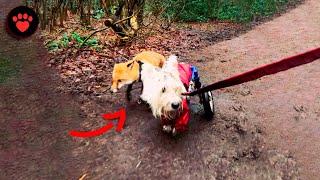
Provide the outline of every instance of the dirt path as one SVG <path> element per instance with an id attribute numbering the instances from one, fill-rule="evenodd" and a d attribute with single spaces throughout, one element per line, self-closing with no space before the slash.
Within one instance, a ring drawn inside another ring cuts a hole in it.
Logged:
<path id="1" fill-rule="evenodd" d="M 289 150 L 297 160 L 298 164 L 301 168 L 302 179 L 319 179 L 320 163 L 319 159 L 320 149 L 320 140 L 319 142 L 320 131 L 320 60 L 316 62 L 252 82 L 223 90 L 217 91 L 218 99 L 228 96 L 237 100 L 242 106 L 250 119 L 257 123 L 261 124 L 265 129 L 266 145 L 270 148 L 278 148 L 284 151 Z M 213 45 L 193 54 L 194 59 L 205 60 L 205 63 L 198 63 L 202 72 L 211 72 L 204 75 L 208 82 L 213 82 L 258 66 L 269 63 L 284 57 L 315 48 L 320 46 L 320 33 L 318 33 L 320 26 L 320 2 L 316 0 L 308 0 L 304 4 L 282 16 L 255 28 L 251 31 L 234 39 Z"/>
<path id="2" fill-rule="evenodd" d="M 62 93 L 59 93 L 57 89 L 60 85 L 57 73 L 46 67 L 45 63 L 47 55 L 46 49 L 44 49 L 40 40 L 36 38 L 38 34 L 30 38 L 18 41 L 8 35 L 3 27 L 7 13 L 12 9 L 21 4 L 16 1 L 0 1 L 0 17 L 1 23 L 0 34 L 1 38 L 0 43 L 0 61 L 8 60 L 16 74 L 0 84 L 0 170 L 0 179 L 70 179 L 70 177 L 78 177 L 81 173 L 81 157 L 73 155 L 72 149 L 80 146 L 69 137 L 67 133 L 70 128 L 76 128 L 83 118 L 79 117 L 80 109 L 78 103 L 73 100 L 72 97 Z"/>

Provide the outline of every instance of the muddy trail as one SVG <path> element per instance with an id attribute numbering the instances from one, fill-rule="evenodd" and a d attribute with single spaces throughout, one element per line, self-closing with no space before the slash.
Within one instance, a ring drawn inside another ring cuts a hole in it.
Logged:
<path id="1" fill-rule="evenodd" d="M 309 179 L 316 178 L 314 168 L 318 168 L 314 156 L 302 154 L 297 151 L 298 146 L 290 146 L 286 142 L 293 135 L 288 130 L 284 141 L 279 141 L 282 130 L 280 125 L 276 123 L 276 118 L 283 119 L 284 128 L 292 128 L 299 125 L 308 125 L 304 121 L 313 122 L 314 135 L 316 135 L 316 121 L 308 116 L 316 106 L 296 104 L 300 113 L 291 115 L 300 115 L 297 120 L 289 119 L 291 114 L 285 111 L 276 114 L 275 111 L 292 105 L 289 96 L 295 92 L 288 93 L 284 90 L 273 98 L 287 96 L 287 105 L 273 103 L 278 101 L 269 97 L 266 88 L 273 88 L 274 94 L 280 90 L 275 86 L 289 76 L 283 73 L 282 79 L 275 75 L 267 84 L 258 81 L 214 93 L 217 108 L 215 120 L 209 122 L 203 119 L 196 97 L 193 101 L 193 112 L 189 131 L 183 135 L 173 138 L 166 135 L 161 131 L 158 120 L 154 119 L 148 107 L 133 102 L 126 102 L 122 93 L 112 95 L 108 94 L 92 99 L 82 95 L 64 93 L 63 86 L 57 72 L 45 65 L 48 61 L 46 51 L 37 35 L 28 39 L 17 41 L 7 35 L 3 27 L 1 29 L 0 54 L 2 59 L 6 59 L 15 64 L 16 73 L 0 85 L 0 168 L 0 179 L 77 179 L 86 174 L 85 179 L 152 179 L 158 178 L 183 179 L 291 179 L 300 177 L 299 166 L 304 178 Z M 210 82 L 244 69 L 265 63 L 274 58 L 300 51 L 300 46 L 306 48 L 316 45 L 318 38 L 304 43 L 273 42 L 277 47 L 265 44 L 264 48 L 274 47 L 277 51 L 266 51 L 264 59 L 253 45 L 246 49 L 248 43 L 240 42 L 239 38 L 244 38 L 254 44 L 256 39 L 250 39 L 260 30 L 262 35 L 266 35 L 267 23 L 237 38 L 222 42 L 201 52 L 194 52 L 196 61 L 194 63 L 199 66 L 204 82 Z M 105 123 L 100 114 L 115 111 L 124 106 L 128 115 L 124 130 L 120 133 L 112 131 L 98 137 L 86 139 L 75 138 L 68 135 L 68 130 L 90 130 L 102 127 Z M 307 21 L 299 20 L 309 6 L 317 12 L 318 2 L 308 0 L 306 4 L 271 22 L 276 24 L 289 23 L 287 17 L 307 23 L 300 26 L 316 29 L 316 17 Z M 302 67 L 300 74 L 309 75 L 308 86 L 314 82 L 314 89 L 320 88 L 315 81 L 317 70 L 314 65 Z M 303 133 L 299 137 L 306 139 L 305 144 L 299 144 L 309 151 L 316 154 L 316 140 L 306 148 L 315 138 Z M 2 25 L 8 11 L 20 4 L 6 1 L 0 4 Z M 240 61 L 237 53 L 241 53 L 242 47 L 249 56 Z M 222 43 L 234 44 L 232 52 L 228 52 L 228 46 Z M 299 103 L 305 102 L 303 97 L 294 99 Z M 311 91 L 310 98 L 316 97 L 316 91 Z M 267 127 L 263 123 L 267 117 L 270 123 Z M 311 168 L 305 161 L 314 160 Z M 253 64 L 248 60 L 258 56 Z M 278 33 L 273 33 L 274 37 L 266 40 L 276 39 Z M 285 152 L 293 147 L 293 154 Z M 295 130 L 304 130 L 313 124 Z M 298 38 L 298 31 L 291 36 Z M 307 30 L 302 32 L 304 36 L 308 36 Z M 297 88 L 288 86 L 292 92 Z M 230 69 L 231 62 L 233 67 L 240 67 L 236 69 Z M 134 92 L 136 100 L 139 92 Z M 301 94 L 308 91 L 298 90 Z M 260 36 L 256 36 L 257 42 Z M 302 70 L 309 67 L 307 71 Z"/>
<path id="2" fill-rule="evenodd" d="M 309 64 L 255 81 L 218 91 L 216 93 L 218 99 L 235 99 L 250 121 L 263 129 L 267 148 L 275 148 L 280 150 L 289 152 L 296 158 L 298 166 L 301 168 L 301 175 L 302 179 L 318 179 L 320 167 L 319 157 L 320 149 L 320 142 L 318 138 L 320 134 L 320 98 L 320 60 L 313 63 Z M 262 25 L 258 26 L 249 32 L 231 40 L 222 42 L 193 53 L 191 56 L 202 63 L 194 62 L 201 67 L 202 72 L 211 72 L 204 75 L 207 82 L 214 82 L 259 66 L 276 61 L 285 57 L 294 55 L 320 46 L 320 34 L 317 33 L 320 27 L 319 14 L 320 16 L 320 5 L 319 1 L 313 0 L 309 0 L 302 5 L 286 14 Z"/>
<path id="3" fill-rule="evenodd" d="M 72 150 L 79 146 L 68 136 L 67 131 L 71 128 L 76 128 L 83 118 L 79 116 L 79 105 L 69 96 L 60 92 L 59 91 L 60 82 L 57 73 L 47 68 L 44 63 L 48 54 L 42 46 L 42 42 L 35 37 L 37 36 L 19 41 L 7 35 L 4 26 L 5 18 L 9 11 L 20 4 L 17 2 L 2 1 L 0 9 L 1 27 L 0 32 L 1 36 L 0 47 L 0 51 L 1 61 L 8 62 L 7 67 L 12 73 L 3 79 L 0 85 L 0 120 L 1 124 L 0 131 L 0 166 L 1 172 L 0 179 L 65 179 L 71 177 L 77 177 L 81 172 L 81 156 L 75 157 Z"/>

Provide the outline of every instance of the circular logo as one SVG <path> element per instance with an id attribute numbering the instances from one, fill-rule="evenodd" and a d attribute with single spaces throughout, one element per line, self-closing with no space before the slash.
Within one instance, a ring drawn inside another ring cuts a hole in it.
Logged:
<path id="1" fill-rule="evenodd" d="M 31 8 L 24 6 L 19 6 L 10 11 L 10 13 L 8 14 L 6 22 L 7 22 L 7 29 L 9 33 L 15 37 L 22 38 L 30 36 L 36 31 L 39 23 L 39 19 L 37 15 Z"/>

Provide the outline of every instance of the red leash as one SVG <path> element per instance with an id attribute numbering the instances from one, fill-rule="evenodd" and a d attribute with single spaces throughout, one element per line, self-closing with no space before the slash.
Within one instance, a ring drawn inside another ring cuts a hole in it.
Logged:
<path id="1" fill-rule="evenodd" d="M 236 85 L 240 84 L 257 79 L 264 76 L 273 74 L 293 68 L 302 65 L 313 62 L 314 61 L 320 58 L 320 48 L 316 48 L 316 49 L 300 54 L 280 60 L 280 61 L 265 65 L 249 71 L 243 73 L 212 84 L 191 92 L 184 93 L 184 95 L 194 96 L 194 95 L 206 92 Z"/>

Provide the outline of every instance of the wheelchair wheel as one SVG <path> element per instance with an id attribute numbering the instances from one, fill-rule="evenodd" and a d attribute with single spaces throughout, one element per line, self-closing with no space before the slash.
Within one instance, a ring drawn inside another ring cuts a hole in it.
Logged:
<path id="1" fill-rule="evenodd" d="M 212 93 L 211 91 L 207 92 L 206 92 L 202 94 L 201 95 L 201 102 L 204 108 L 204 115 L 206 119 L 211 120 L 214 116 L 214 103 Z"/>

